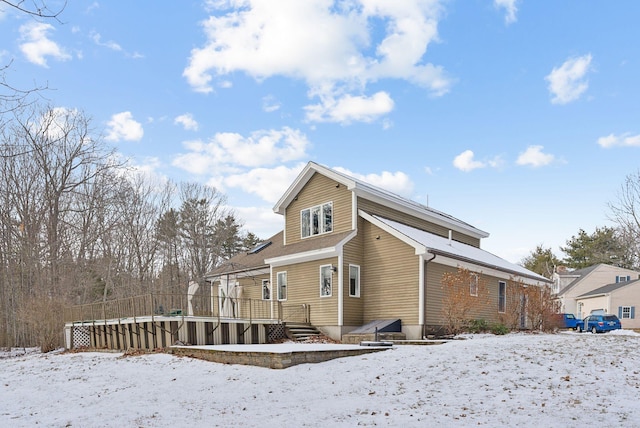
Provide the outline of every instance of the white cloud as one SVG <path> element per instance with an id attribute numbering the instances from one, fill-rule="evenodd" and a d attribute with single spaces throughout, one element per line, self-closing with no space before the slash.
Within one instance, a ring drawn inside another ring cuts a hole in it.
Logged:
<path id="1" fill-rule="evenodd" d="M 623 133 L 625 134 L 617 135 L 611 134 L 607 136 L 599 138 L 597 142 L 600 146 L 604 148 L 619 147 L 640 147 L 640 135 L 632 135 L 629 133 Z"/>
<path id="2" fill-rule="evenodd" d="M 197 121 L 193 117 L 192 113 L 186 113 L 176 117 L 173 123 L 182 125 L 185 130 L 197 131 L 199 126 Z"/>
<path id="3" fill-rule="evenodd" d="M 346 95 L 336 101 L 333 97 L 327 97 L 323 99 L 321 104 L 313 105 L 305 107 L 307 120 L 315 122 L 334 122 L 347 124 L 353 121 L 371 122 L 377 118 L 392 111 L 394 107 L 394 103 L 388 93 L 382 91 L 375 94 L 371 97 Z"/>
<path id="4" fill-rule="evenodd" d="M 238 71 L 243 72 L 259 80 L 278 75 L 305 81 L 309 88 L 309 96 L 328 100 L 335 99 L 347 101 L 349 95 L 354 100 L 371 100 L 381 95 L 365 96 L 367 85 L 385 78 L 402 79 L 424 88 L 436 96 L 446 93 L 452 84 L 442 68 L 425 62 L 424 56 L 430 43 L 437 41 L 437 26 L 441 10 L 440 2 L 432 0 L 406 0 L 398 3 L 381 0 L 358 0 L 336 3 L 325 0 L 281 0 L 276 2 L 261 0 L 243 0 L 239 1 L 209 1 L 208 6 L 219 15 L 211 16 L 202 24 L 207 40 L 204 46 L 193 49 L 183 75 L 194 90 L 205 93 L 213 91 L 214 81 Z M 311 117 L 323 120 L 339 120 L 349 112 L 332 113 L 327 109 L 345 107 L 340 101 L 330 104 L 323 101 Z M 378 114 L 353 114 L 349 120 L 372 120 L 378 115 L 391 110 L 384 110 Z M 382 27 L 384 34 L 381 41 L 373 42 L 374 31 Z"/>
<path id="5" fill-rule="evenodd" d="M 112 115 L 111 119 L 107 124 L 107 136 L 104 138 L 108 141 L 115 141 L 115 142 L 123 140 L 128 141 L 138 141 L 142 139 L 144 133 L 142 125 L 133 119 L 131 112 L 127 111 Z"/>
<path id="6" fill-rule="evenodd" d="M 228 175 L 223 181 L 224 185 L 230 187 L 239 188 L 248 193 L 256 195 L 265 201 L 271 204 L 275 204 L 298 175 L 305 165 L 304 163 L 299 163 L 292 167 L 280 166 L 273 168 L 255 168 L 243 173 L 233 174 Z"/>
<path id="7" fill-rule="evenodd" d="M 253 168 L 300 160 L 307 157 L 306 149 L 311 145 L 306 136 L 300 131 L 285 127 L 280 130 L 264 130 L 253 132 L 250 136 L 246 137 L 236 133 L 218 133 L 207 143 L 200 141 L 190 141 L 182 144 L 190 153 L 182 154 L 175 158 L 173 164 L 193 173 L 202 174 L 209 171 L 231 168 Z"/>
<path id="8" fill-rule="evenodd" d="M 265 112 L 273 112 L 279 110 L 281 106 L 274 96 L 270 95 L 263 97 L 262 102 L 262 107 Z"/>
<path id="9" fill-rule="evenodd" d="M 466 150 L 454 158 L 453 165 L 458 169 L 465 172 L 469 172 L 475 169 L 484 168 L 488 165 L 483 162 L 474 159 L 474 152 L 470 150 Z"/>
<path id="10" fill-rule="evenodd" d="M 505 10 L 505 23 L 508 25 L 517 21 L 517 0 L 494 0 L 494 7 Z"/>
<path id="11" fill-rule="evenodd" d="M 111 40 L 104 42 L 101 41 L 101 36 L 99 33 L 93 32 L 90 36 L 96 45 L 108 48 L 108 49 L 119 52 L 123 50 L 121 46 L 117 43 Z"/>
<path id="12" fill-rule="evenodd" d="M 530 146 L 522 153 L 518 156 L 516 163 L 519 165 L 528 165 L 534 167 L 540 167 L 548 165 L 556 159 L 553 155 L 544 153 L 542 151 L 544 147 L 539 145 L 533 145 L 535 146 Z"/>
<path id="13" fill-rule="evenodd" d="M 591 64 L 592 58 L 591 53 L 583 56 L 566 60 L 560 67 L 553 68 L 550 74 L 545 77 L 548 83 L 549 90 L 553 96 L 552 103 L 557 104 L 566 104 L 579 98 L 588 89 L 588 82 L 585 75 L 591 70 Z"/>
<path id="14" fill-rule="evenodd" d="M 20 48 L 27 60 L 37 65 L 48 68 L 47 56 L 59 61 L 65 61 L 71 59 L 71 55 L 63 48 L 48 37 L 48 33 L 54 29 L 53 25 L 32 21 L 28 23 L 20 26 L 21 41 Z"/>
<path id="15" fill-rule="evenodd" d="M 367 174 L 365 175 L 353 172 L 347 169 L 340 167 L 335 167 L 333 169 L 373 185 L 402 196 L 411 197 L 414 189 L 414 184 L 411 180 L 408 175 L 402 172 L 398 171 L 394 173 L 385 171 L 379 174 Z"/>

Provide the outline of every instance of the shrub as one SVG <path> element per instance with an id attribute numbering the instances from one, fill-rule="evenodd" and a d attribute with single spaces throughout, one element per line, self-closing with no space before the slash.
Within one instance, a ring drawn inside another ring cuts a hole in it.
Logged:
<path id="1" fill-rule="evenodd" d="M 46 297 L 40 298 L 32 297 L 25 300 L 22 305 L 18 309 L 18 318 L 24 325 L 29 334 L 31 344 L 41 347 L 41 352 L 49 352 L 62 346 L 63 330 L 64 325 L 62 314 L 64 306 L 62 301 L 57 300 Z"/>
<path id="2" fill-rule="evenodd" d="M 505 325 L 501 323 L 497 323 L 497 324 L 492 325 L 491 330 L 492 333 L 496 335 L 504 335 L 508 333 L 509 333 L 510 329 Z"/>
<path id="3" fill-rule="evenodd" d="M 468 331 L 471 333 L 481 333 L 486 332 L 490 330 L 490 327 L 486 320 L 482 319 L 474 319 L 469 322 Z"/>

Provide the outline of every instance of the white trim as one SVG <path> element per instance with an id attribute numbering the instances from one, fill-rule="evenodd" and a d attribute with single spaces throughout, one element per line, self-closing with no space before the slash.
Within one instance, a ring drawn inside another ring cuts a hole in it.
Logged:
<path id="1" fill-rule="evenodd" d="M 348 283 L 349 293 L 348 292 L 349 297 L 358 298 L 362 297 L 361 296 L 360 287 L 361 289 L 361 266 L 357 264 L 350 263 L 348 266 L 348 275 L 349 279 Z M 351 292 L 350 284 L 351 278 L 350 271 L 351 273 L 351 267 L 353 267 L 357 268 L 358 272 L 357 285 L 357 293 L 352 295 Z"/>
<path id="2" fill-rule="evenodd" d="M 343 254 L 342 247 L 340 253 L 338 257 L 338 262 L 336 274 L 338 275 L 338 326 L 342 327 L 344 322 L 343 318 L 344 316 L 344 301 L 343 278 Z"/>
<path id="3" fill-rule="evenodd" d="M 275 298 L 274 300 L 273 285 L 274 284 L 273 277 L 273 270 L 271 266 L 269 268 L 269 278 L 272 285 L 272 289 L 270 305 L 270 316 L 273 320 L 274 316 L 274 304 Z"/>
<path id="4" fill-rule="evenodd" d="M 439 216 L 434 213 L 418 210 L 409 203 L 401 200 L 392 200 L 387 196 L 374 193 L 370 190 L 356 189 L 354 191 L 358 197 L 383 205 L 412 216 L 439 225 L 448 229 L 463 233 L 476 239 L 480 239 L 489 237 L 489 233 L 463 223 L 459 220 L 455 219 L 448 220 L 445 215 Z"/>
<path id="5" fill-rule="evenodd" d="M 497 312 L 500 313 L 506 313 L 507 311 L 507 282 L 505 281 L 499 280 L 498 283 L 498 308 Z M 500 309 L 500 285 L 504 283 L 504 307 L 502 311 Z"/>
<path id="6" fill-rule="evenodd" d="M 419 261 L 419 290 L 418 321 L 418 325 L 424 326 L 425 320 L 425 286 L 424 282 L 425 276 L 425 260 L 423 254 L 418 257 Z"/>
<path id="7" fill-rule="evenodd" d="M 274 267 L 317 260 L 325 258 L 334 257 L 338 255 L 338 247 L 329 247 L 324 249 L 310 250 L 310 251 L 283 256 L 265 259 L 265 263 L 267 263 Z"/>
<path id="8" fill-rule="evenodd" d="M 476 228 L 448 215 L 426 207 L 374 186 L 348 176 L 316 163 L 309 161 L 294 181 L 274 206 L 273 211 L 279 214 L 285 214 L 286 208 L 316 172 L 344 185 L 358 197 L 380 204 L 428 221 L 479 239 L 488 237 L 489 233 Z"/>
<path id="9" fill-rule="evenodd" d="M 357 201 L 357 197 L 355 193 L 356 192 L 352 192 L 352 230 L 356 230 L 358 225 L 358 216 Z"/>
<path id="10" fill-rule="evenodd" d="M 339 257 L 342 251 L 343 246 L 357 235 L 357 230 L 354 230 L 341 241 L 336 244 L 335 246 L 298 253 L 266 259 L 264 262 L 272 267 L 276 267 L 285 265 L 317 260 L 332 257 Z"/>
<path id="11" fill-rule="evenodd" d="M 333 265 L 331 264 L 319 265 L 319 296 L 322 300 L 324 298 L 329 298 L 333 297 Z M 329 274 L 330 286 L 329 294 L 323 294 L 323 280 L 324 278 L 323 273 L 323 269 L 328 269 Z"/>
<path id="12" fill-rule="evenodd" d="M 261 300 L 264 301 L 272 300 L 273 295 L 272 290 L 271 283 L 270 279 L 262 279 L 261 282 Z M 268 284 L 269 294 L 269 299 L 265 299 L 264 296 L 264 290 L 265 280 Z"/>
<path id="13" fill-rule="evenodd" d="M 287 301 L 288 297 L 288 275 L 286 270 L 282 271 L 276 272 L 276 300 L 281 301 Z M 285 274 L 286 281 L 285 286 L 286 297 L 283 299 L 280 298 L 280 288 L 279 276 L 281 273 Z"/>
<path id="14" fill-rule="evenodd" d="M 522 277 L 517 275 L 491 268 L 481 265 L 455 259 L 438 254 L 438 257 L 436 263 L 456 268 L 462 267 L 468 270 L 492 276 L 502 280 L 507 280 L 513 279 L 520 280 L 527 285 L 541 285 L 541 282 L 526 277 Z"/>

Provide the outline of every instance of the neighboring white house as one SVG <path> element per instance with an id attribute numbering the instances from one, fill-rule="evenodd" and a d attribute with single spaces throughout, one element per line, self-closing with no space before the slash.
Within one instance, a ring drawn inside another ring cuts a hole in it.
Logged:
<path id="1" fill-rule="evenodd" d="M 613 285 L 632 281 L 640 279 L 640 272 L 615 266 L 603 264 L 598 264 L 583 269 L 571 271 L 559 271 L 553 274 L 554 290 L 558 290 L 557 297 L 561 305 L 561 312 L 568 313 L 573 313 L 577 318 L 581 319 L 588 315 L 592 309 L 607 309 L 608 313 L 612 313 L 617 314 L 617 307 L 607 305 L 607 308 L 593 307 L 591 302 L 586 308 L 584 298 L 579 305 L 579 298 L 608 285 Z M 640 287 L 634 287 L 632 293 L 637 293 L 637 298 L 633 300 L 640 303 Z M 597 306 L 601 303 L 597 302 L 592 304 Z"/>

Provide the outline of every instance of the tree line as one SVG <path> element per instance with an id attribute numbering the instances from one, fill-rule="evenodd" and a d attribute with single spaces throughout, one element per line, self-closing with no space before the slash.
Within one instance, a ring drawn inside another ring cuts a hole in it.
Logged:
<path id="1" fill-rule="evenodd" d="M 226 197 L 214 188 L 199 183 L 177 183 L 154 179 L 128 167 L 114 151 L 109 149 L 91 126 L 90 120 L 82 111 L 31 105 L 14 109 L 1 128 L 0 173 L 0 347 L 33 345 L 44 318 L 59 316 L 64 305 L 80 304 L 147 293 L 184 293 L 189 280 L 201 280 L 206 272 L 238 252 L 252 248 L 259 240 L 254 234 L 244 232 L 234 212 L 226 207 Z M 62 322 L 56 318 L 56 339 L 60 334 Z"/>
<path id="2" fill-rule="evenodd" d="M 615 199 L 608 204 L 609 212 L 608 216 L 614 226 L 597 227 L 591 234 L 580 228 L 577 234 L 566 240 L 566 245 L 559 248 L 565 255 L 564 259 L 556 256 L 551 248 L 539 245 L 520 262 L 521 265 L 550 279 L 558 266 L 564 266 L 571 269 L 580 269 L 598 264 L 608 264 L 635 270 L 640 270 L 640 169 L 639 171 L 627 175 L 618 192 Z"/>

